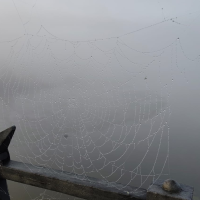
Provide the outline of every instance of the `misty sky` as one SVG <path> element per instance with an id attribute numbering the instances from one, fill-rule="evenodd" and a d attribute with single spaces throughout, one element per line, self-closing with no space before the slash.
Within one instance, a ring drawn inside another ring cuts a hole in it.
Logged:
<path id="1" fill-rule="evenodd" d="M 68 141 L 75 131 L 81 129 L 80 120 L 86 120 L 90 112 L 99 118 L 95 121 L 98 131 L 102 128 L 104 132 L 111 127 L 110 122 L 115 123 L 120 127 L 124 123 L 131 131 L 132 120 L 139 124 L 141 119 L 133 116 L 134 108 L 142 110 L 145 104 L 152 108 L 148 113 L 144 110 L 143 119 L 154 118 L 158 112 L 162 113 L 166 108 L 166 113 L 171 116 L 172 126 L 172 150 L 176 149 L 177 138 L 191 138 L 189 145 L 193 156 L 195 151 L 191 147 L 199 138 L 199 118 L 200 82 L 199 78 L 200 70 L 199 66 L 200 56 L 200 0 L 194 0 L 104 0 L 100 1 L 94 0 L 6 0 L 0 0 L 0 93 L 0 110 L 3 114 L 0 118 L 0 125 L 6 128 L 10 125 L 17 124 L 22 134 L 15 140 L 35 140 L 34 136 L 35 126 L 41 125 L 38 136 L 44 139 L 48 135 L 50 141 L 55 136 L 53 131 L 68 134 Z M 91 120 L 85 132 L 91 132 L 97 129 L 93 128 L 94 121 Z M 99 125 L 98 120 L 104 114 L 107 124 Z M 179 155 L 183 146 L 178 142 L 179 150 L 173 155 Z M 191 170 L 191 166 L 185 164 L 185 171 Z M 28 126 L 31 133 L 30 138 L 26 135 Z M 197 162 L 197 155 L 191 158 L 193 163 Z M 176 163 L 176 158 L 172 156 L 172 163 Z M 42 119 L 51 119 L 43 124 Z M 104 113 L 109 109 L 109 117 Z M 59 130 L 60 122 L 64 128 Z M 144 132 L 150 129 L 144 126 Z M 171 174 L 176 174 L 176 170 Z M 194 172 L 192 177 L 196 177 Z M 64 112 L 60 112 L 63 108 Z"/>
<path id="2" fill-rule="evenodd" d="M 161 21 L 167 19 L 178 17 L 178 22 L 183 22 L 183 24 L 194 28 L 198 20 L 198 8 L 200 4 L 198 0 L 188 1 L 183 1 L 179 0 L 173 1 L 172 0 L 168 1 L 154 0 L 150 2 L 148 1 L 134 1 L 128 0 L 124 2 L 122 1 L 91 1 L 63 1 L 25 1 L 21 0 L 13 1 L 5 1 L 1 0 L 1 31 L 1 36 L 2 40 L 15 38 L 24 34 L 25 33 L 35 34 L 39 29 L 41 25 L 43 26 L 53 34 L 61 38 L 71 40 L 81 40 L 99 38 L 103 38 L 113 36 L 118 36 Z M 180 31 L 186 30 L 188 32 L 190 31 L 182 26 Z M 170 27 L 174 29 L 175 25 Z M 187 15 L 192 12 L 192 15 Z"/>

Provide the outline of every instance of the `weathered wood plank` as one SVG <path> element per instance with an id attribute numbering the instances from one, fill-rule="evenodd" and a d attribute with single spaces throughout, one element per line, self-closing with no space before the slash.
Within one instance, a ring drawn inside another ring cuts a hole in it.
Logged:
<path id="1" fill-rule="evenodd" d="M 0 177 L 6 179 L 26 184 L 38 187 L 55 191 L 71 195 L 77 197 L 90 200 L 107 200 L 114 199 L 112 200 L 142 199 L 140 200 L 146 199 L 146 195 L 147 191 L 144 189 L 137 189 L 137 197 L 133 192 L 136 188 L 131 187 L 127 185 L 122 192 L 115 188 L 122 185 L 114 183 L 108 183 L 104 181 L 93 178 L 87 178 L 87 179 L 83 176 L 57 170 L 54 170 L 43 167 L 34 166 L 30 164 L 27 164 L 14 161 L 11 161 L 5 164 L 0 167 Z"/>

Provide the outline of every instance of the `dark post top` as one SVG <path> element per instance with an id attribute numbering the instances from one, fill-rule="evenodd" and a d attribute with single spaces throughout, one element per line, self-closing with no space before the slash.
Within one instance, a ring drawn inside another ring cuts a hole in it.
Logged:
<path id="1" fill-rule="evenodd" d="M 14 126 L 11 127 L 1 132 L 0 133 L 0 168 L 1 168 L 3 164 L 8 163 L 10 160 L 10 155 L 8 149 L 8 147 L 15 131 L 16 127 Z M 9 197 L 8 189 L 6 181 L 7 180 L 0 176 L 0 189 L 1 187 L 0 194 L 0 200 L 10 200 L 10 195 Z"/>
<path id="2" fill-rule="evenodd" d="M 14 126 L 11 127 L 1 132 L 0 133 L 0 163 L 3 163 L 1 164 L 8 162 L 10 159 L 10 155 L 8 149 L 8 147 L 13 136 L 16 129 L 16 127 Z"/>

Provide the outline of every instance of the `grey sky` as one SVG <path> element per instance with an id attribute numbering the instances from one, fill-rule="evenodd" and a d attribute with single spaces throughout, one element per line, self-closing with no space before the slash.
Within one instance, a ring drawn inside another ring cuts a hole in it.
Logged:
<path id="1" fill-rule="evenodd" d="M 198 106 L 200 99 L 199 87 L 200 83 L 199 76 L 200 70 L 199 66 L 200 56 L 200 0 L 194 0 L 67 0 L 0 0 L 0 65 L 0 113 L 0 125 L 5 128 L 16 123 L 19 133 L 13 140 L 17 144 L 23 141 L 36 141 L 42 138 L 51 146 L 47 141 L 54 141 L 64 133 L 71 136 L 62 142 L 74 140 L 77 133 L 81 133 L 82 126 L 86 126 L 83 132 L 86 136 L 90 133 L 96 141 L 101 132 L 116 130 L 115 137 L 119 136 L 119 131 L 123 132 L 126 143 L 133 140 L 133 133 L 128 140 L 125 135 L 129 129 L 134 133 L 131 126 L 139 123 L 143 112 L 143 122 L 149 118 L 155 118 L 156 130 L 160 124 L 160 118 L 156 121 L 156 114 L 166 112 L 171 117 L 167 122 L 171 120 L 172 138 L 189 138 L 188 132 L 196 130 L 192 135 L 191 144 L 198 140 L 200 106 Z M 142 127 L 143 134 L 139 134 L 139 140 L 143 137 L 147 137 L 150 129 L 150 121 Z M 29 150 L 20 152 L 23 145 L 18 148 L 20 155 L 25 155 Z M 38 149 L 33 144 L 30 154 Z M 177 143 L 178 149 L 183 149 L 181 143 Z M 175 158 L 172 154 L 172 160 L 176 165 Z M 188 171 L 190 166 L 186 164 L 185 167 Z M 176 145 L 172 144 L 172 149 L 176 149 Z M 190 145 L 191 153 L 195 154 Z M 107 145 L 112 149 L 112 144 Z M 138 156 L 139 161 L 143 156 Z M 147 106 L 151 107 L 147 112 Z M 26 133 L 30 130 L 30 136 Z M 132 169 L 132 163 L 128 163 Z M 99 156 L 92 154 L 95 158 Z M 115 125 L 119 127 L 118 131 Z"/>
<path id="2" fill-rule="evenodd" d="M 177 84 L 179 84 L 186 80 L 184 77 L 186 74 L 192 85 L 192 89 L 198 87 L 197 72 L 200 71 L 195 62 L 190 62 L 190 59 L 197 59 L 200 53 L 199 48 L 200 44 L 199 35 L 200 30 L 199 26 L 200 18 L 199 12 L 200 2 L 197 0 L 189 1 L 173 0 L 167 1 L 156 0 L 150 1 L 134 1 L 130 0 L 124 1 L 115 0 L 109 1 L 86 0 L 80 1 L 55 1 L 57 0 L 39 1 L 12 0 L 8 1 L 1 1 L 0 14 L 0 21 L 1 61 L 2 65 L 14 72 L 10 79 L 13 84 L 18 81 L 18 86 L 14 93 L 16 96 L 26 82 L 22 78 L 29 77 L 27 90 L 30 94 L 35 90 L 43 90 L 40 88 L 55 88 L 64 83 L 66 87 L 72 87 L 74 83 L 80 84 L 83 88 L 87 88 L 88 84 L 95 83 L 98 90 L 101 90 L 103 79 L 108 88 L 121 83 L 132 78 L 132 72 L 139 72 L 145 66 L 150 65 L 140 77 L 148 76 L 148 84 L 150 89 L 154 90 L 159 86 L 158 82 L 158 69 L 159 63 L 161 60 L 162 70 L 161 79 L 166 83 L 174 77 Z M 116 44 L 117 38 L 108 39 L 107 38 L 119 36 L 121 44 L 117 45 L 117 51 L 112 56 L 111 61 L 105 52 L 116 48 Z M 168 46 L 173 43 L 173 48 L 167 48 L 162 56 L 162 51 L 149 54 L 140 52 L 152 52 Z M 90 40 L 94 41 L 96 39 L 105 39 L 92 43 L 69 43 L 72 41 L 85 41 Z M 137 64 L 133 64 L 123 58 L 120 53 L 121 49 L 126 54 L 126 58 Z M 60 62 L 55 65 L 54 58 L 62 60 L 67 59 L 64 63 Z M 10 42 L 6 42 L 21 36 L 21 39 Z M 141 79 L 135 79 L 138 86 Z M 177 64 L 175 64 L 177 55 L 179 59 Z M 11 48 L 14 52 L 13 57 L 8 57 L 12 55 Z M 121 68 L 117 59 L 122 63 Z M 49 46 L 51 51 L 50 55 L 48 51 Z M 78 67 L 74 67 L 74 61 Z M 47 40 L 43 39 L 44 34 Z M 95 49 L 97 46 L 101 50 Z M 170 59 L 174 60 L 172 64 Z M 179 91 L 184 89 L 180 87 Z M 139 52 L 133 51 L 132 48 Z M 158 59 L 154 60 L 153 56 Z M 180 38 L 179 42 L 176 38 Z"/>
<path id="3" fill-rule="evenodd" d="M 8 40 L 10 33 L 14 37 L 24 34 L 23 23 L 29 34 L 34 33 L 43 25 L 52 33 L 59 37 L 66 39 L 78 40 L 96 38 L 100 38 L 124 34 L 130 31 L 136 30 L 145 26 L 150 25 L 169 18 L 182 16 L 177 21 L 185 20 L 184 23 L 193 23 L 193 21 L 187 21 L 197 16 L 194 13 L 192 17 L 187 16 L 190 12 L 197 12 L 200 5 L 199 0 L 187 1 L 178 0 L 174 1 L 163 1 L 159 0 L 147 1 L 132 1 L 128 0 L 124 1 L 99 1 L 95 0 L 71 1 L 60 0 L 56 1 L 55 0 L 45 1 L 29 1 L 18 0 L 14 1 L 1 1 L 1 26 L 4 31 L 0 33 L 4 35 Z"/>

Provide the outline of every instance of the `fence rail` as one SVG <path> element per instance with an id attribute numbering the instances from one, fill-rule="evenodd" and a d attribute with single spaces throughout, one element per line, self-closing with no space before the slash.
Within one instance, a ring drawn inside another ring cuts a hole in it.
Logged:
<path id="1" fill-rule="evenodd" d="M 2 188 L 0 191 L 0 200 L 10 200 L 8 191 L 6 183 L 6 180 L 10 180 L 42 188 L 59 192 L 81 198 L 91 200 L 126 200 L 130 199 L 135 200 L 151 200 L 155 199 L 162 200 L 192 200 L 193 196 L 192 197 L 194 188 L 186 185 L 180 184 L 173 180 L 166 180 L 165 182 L 161 180 L 156 181 L 148 190 L 140 188 L 135 188 L 131 186 L 124 186 L 120 184 L 116 183 L 109 183 L 105 181 L 79 175 L 58 170 L 54 170 L 48 168 L 10 160 L 10 157 L 8 149 L 11 140 L 16 128 L 17 127 L 13 126 L 1 132 L 0 133 L 0 187 Z M 116 188 L 124 187 L 122 192 Z M 137 190 L 137 193 L 133 192 Z"/>

